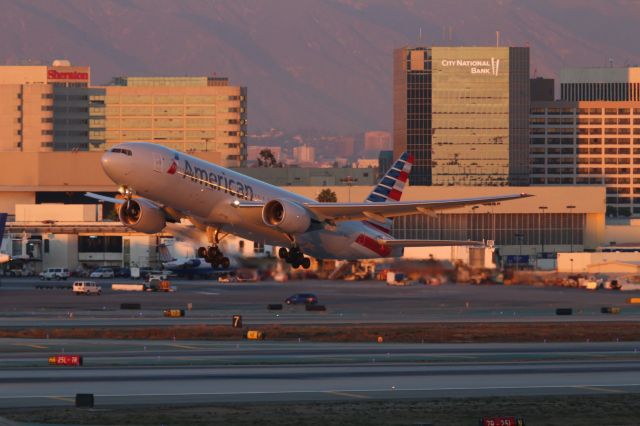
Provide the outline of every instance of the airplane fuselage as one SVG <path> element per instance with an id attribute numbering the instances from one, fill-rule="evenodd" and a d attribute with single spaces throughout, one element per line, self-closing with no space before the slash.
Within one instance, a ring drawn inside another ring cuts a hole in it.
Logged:
<path id="1" fill-rule="evenodd" d="M 221 228 L 222 233 L 229 233 L 264 244 L 289 247 L 292 243 L 286 233 L 265 224 L 261 208 L 237 208 L 233 201 L 266 202 L 276 199 L 283 199 L 301 204 L 315 201 L 305 197 L 189 155 L 156 144 L 146 143 L 124 143 L 117 146 L 122 152 L 108 151 L 101 160 L 106 173 L 117 184 L 133 189 L 137 195 L 181 212 L 203 225 Z M 403 249 L 398 247 L 390 248 L 377 243 L 378 239 L 391 237 L 363 221 L 342 221 L 335 224 L 314 220 L 306 232 L 294 235 L 295 242 L 304 253 L 320 259 L 358 259 L 402 256 Z"/>

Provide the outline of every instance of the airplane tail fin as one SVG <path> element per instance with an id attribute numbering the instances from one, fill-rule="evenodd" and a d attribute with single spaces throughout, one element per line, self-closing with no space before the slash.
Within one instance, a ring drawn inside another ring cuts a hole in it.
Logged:
<path id="1" fill-rule="evenodd" d="M 165 244 L 160 244 L 158 247 L 158 251 L 159 257 L 161 262 L 169 262 L 173 260 L 173 258 L 168 248 Z"/>
<path id="2" fill-rule="evenodd" d="M 400 201 L 407 180 L 412 167 L 413 160 L 413 156 L 405 151 L 394 163 L 374 188 L 365 201 L 369 202 L 380 203 Z M 390 218 L 383 222 L 372 220 L 371 219 L 364 222 L 388 234 L 391 233 L 393 222 Z"/>
<path id="3" fill-rule="evenodd" d="M 0 213 L 0 246 L 2 245 L 4 234 L 5 227 L 8 216 L 8 213 Z"/>

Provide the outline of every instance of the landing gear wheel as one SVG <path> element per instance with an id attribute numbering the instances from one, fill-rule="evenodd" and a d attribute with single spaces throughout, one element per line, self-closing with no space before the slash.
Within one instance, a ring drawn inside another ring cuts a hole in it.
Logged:
<path id="1" fill-rule="evenodd" d="M 230 262 L 229 258 L 225 257 L 221 257 L 223 258 L 220 261 L 220 267 L 221 265 L 222 269 L 226 269 L 229 268 L 230 264 Z"/>
<path id="2" fill-rule="evenodd" d="M 311 263 L 310 258 L 306 257 L 305 256 L 302 260 L 301 265 L 304 269 L 309 269 L 311 265 Z"/>
<path id="3" fill-rule="evenodd" d="M 203 258 L 207 257 L 207 248 L 203 247 L 199 247 L 197 250 L 197 257 L 199 258 Z"/>
<path id="4" fill-rule="evenodd" d="M 213 260 L 214 259 L 218 258 L 221 254 L 220 250 L 215 246 L 209 246 L 207 250 L 207 257 Z"/>
<path id="5" fill-rule="evenodd" d="M 297 269 L 301 266 L 297 259 L 291 262 L 291 264 L 292 268 Z"/>
<path id="6" fill-rule="evenodd" d="M 278 251 L 279 258 L 283 259 L 287 259 L 289 256 L 289 250 L 286 250 L 288 249 L 284 247 L 280 247 Z"/>

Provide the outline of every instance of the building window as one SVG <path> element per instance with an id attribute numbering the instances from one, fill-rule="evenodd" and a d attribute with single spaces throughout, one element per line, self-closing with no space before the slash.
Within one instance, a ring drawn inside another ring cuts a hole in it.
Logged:
<path id="1" fill-rule="evenodd" d="M 78 236 L 78 251 L 81 253 L 122 253 L 122 236 Z"/>

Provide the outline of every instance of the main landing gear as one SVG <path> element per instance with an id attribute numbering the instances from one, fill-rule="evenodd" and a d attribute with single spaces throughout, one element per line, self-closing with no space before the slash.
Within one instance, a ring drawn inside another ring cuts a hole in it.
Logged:
<path id="1" fill-rule="evenodd" d="M 280 248 L 278 253 L 280 258 L 285 260 L 288 263 L 295 269 L 296 269 L 302 266 L 304 269 L 308 269 L 311 264 L 310 258 L 304 256 L 304 255 L 297 246 L 293 246 L 292 248 L 288 249 L 284 247 Z"/>
<path id="2" fill-rule="evenodd" d="M 208 247 L 199 247 L 197 251 L 198 257 L 203 258 L 206 262 L 211 264 L 214 269 L 225 269 L 229 268 L 230 264 L 229 258 L 224 256 L 218 245 L 221 239 L 227 235 L 220 236 L 220 227 L 207 227 L 206 231 L 209 242 L 212 245 Z"/>
<path id="3" fill-rule="evenodd" d="M 199 247 L 197 253 L 198 257 L 203 258 L 206 262 L 211 264 L 215 270 L 217 268 L 226 269 L 230 266 L 230 262 L 229 258 L 224 256 L 224 255 L 217 245 L 206 247 Z"/>

